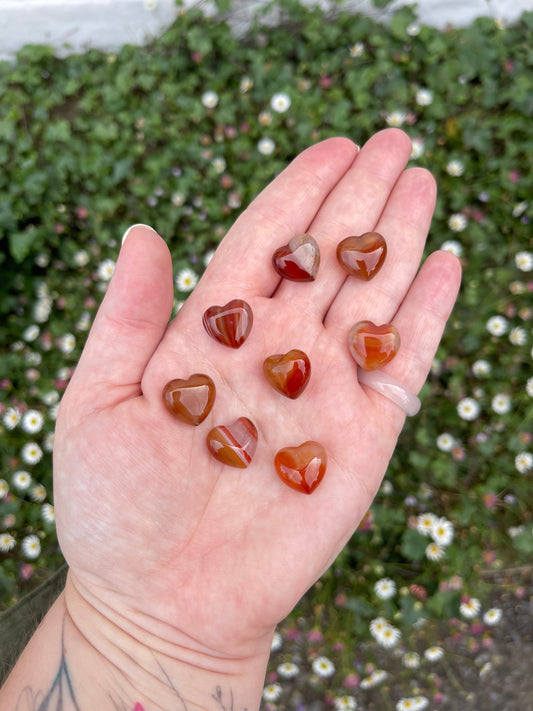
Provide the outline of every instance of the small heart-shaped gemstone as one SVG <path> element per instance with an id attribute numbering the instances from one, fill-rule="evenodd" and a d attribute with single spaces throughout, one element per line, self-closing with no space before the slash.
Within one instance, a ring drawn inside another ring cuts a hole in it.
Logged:
<path id="1" fill-rule="evenodd" d="M 303 234 L 293 237 L 288 244 L 277 249 L 274 253 L 272 259 L 274 268 L 280 276 L 293 281 L 313 281 L 317 274 L 320 262 L 320 254 L 318 245 L 313 237 L 308 234 Z"/>
<path id="2" fill-rule="evenodd" d="M 203 316 L 203 323 L 206 330 L 212 337 L 220 343 L 232 348 L 239 348 L 244 342 L 248 336 L 252 327 L 253 321 L 253 315 L 252 310 L 248 303 L 240 299 L 235 299 L 222 306 L 212 306 L 206 310 Z"/>
<path id="3" fill-rule="evenodd" d="M 376 232 L 368 232 L 358 236 L 350 236 L 340 242 L 337 247 L 337 258 L 339 262 L 349 274 L 367 281 L 374 277 L 381 268 L 384 262 L 386 256 L 387 250 L 386 242 L 382 235 Z"/>
<path id="4" fill-rule="evenodd" d="M 216 391 L 214 383 L 210 377 L 204 374 L 193 374 L 187 379 L 174 379 L 167 383 L 163 390 L 163 401 L 170 413 L 187 424 L 198 425 L 205 419 L 211 410 L 215 399 Z"/>
<path id="5" fill-rule="evenodd" d="M 220 425 L 210 430 L 206 440 L 208 449 L 215 458 L 226 465 L 239 468 L 246 468 L 250 463 L 256 449 L 258 438 L 258 432 L 252 421 L 245 417 L 241 417 L 229 426 Z"/>
<path id="6" fill-rule="evenodd" d="M 293 349 L 285 354 L 278 354 L 267 357 L 264 362 L 263 367 L 265 375 L 272 386 L 282 394 L 291 399 L 296 399 L 303 392 L 309 381 L 311 373 L 311 367 L 309 357 L 302 351 L 297 349 Z"/>
<path id="7" fill-rule="evenodd" d="M 307 494 L 311 494 L 321 482 L 325 474 L 327 463 L 327 457 L 325 449 L 316 441 L 307 441 L 297 447 L 287 447 L 280 450 L 275 457 L 275 466 L 277 474 L 284 483 L 297 491 Z"/>
<path id="8" fill-rule="evenodd" d="M 400 336 L 398 330 L 391 324 L 376 326 L 372 321 L 362 321 L 355 324 L 349 332 L 349 348 L 352 355 L 359 366 L 365 370 L 370 371 L 381 368 L 393 359 L 400 346 Z"/>

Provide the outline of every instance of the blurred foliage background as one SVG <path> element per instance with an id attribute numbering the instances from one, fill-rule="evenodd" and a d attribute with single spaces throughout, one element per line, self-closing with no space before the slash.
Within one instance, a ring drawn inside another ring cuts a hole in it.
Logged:
<path id="1" fill-rule="evenodd" d="M 51 48 L 30 46 L 20 51 L 14 64 L 0 64 L 0 315 L 0 608 L 10 606 L 63 562 L 55 538 L 51 466 L 54 423 L 58 405 L 114 267 L 123 231 L 134 222 L 151 224 L 169 241 L 176 277 L 176 310 L 195 284 L 214 249 L 242 208 L 303 148 L 330 135 L 346 135 L 360 144 L 385 126 L 401 126 L 414 142 L 411 163 L 429 168 L 438 180 L 439 198 L 426 250 L 449 249 L 461 257 L 464 273 L 462 291 L 422 395 L 422 413 L 407 422 L 380 493 L 353 540 L 280 631 L 265 692 L 265 706 L 279 708 L 317 697 L 339 708 L 374 708 L 423 708 L 429 698 L 445 709 L 447 679 L 443 664 L 426 659 L 425 650 L 434 646 L 475 661 L 477 652 L 490 646 L 501 597 L 523 599 L 530 579 L 532 554 L 533 398 L 532 362 L 533 272 L 532 216 L 533 12 L 511 27 L 483 17 L 467 28 L 442 30 L 420 25 L 412 8 L 399 10 L 387 26 L 343 11 L 341 1 L 331 17 L 292 0 L 274 2 L 280 21 L 274 28 L 263 21 L 271 7 L 262 8 L 246 37 L 234 37 L 223 17 L 206 19 L 198 9 L 185 10 L 166 33 L 148 46 L 56 58 Z M 388 648 L 368 625 L 382 618 L 399 633 Z M 385 598 L 378 581 L 392 580 L 393 595 Z"/>

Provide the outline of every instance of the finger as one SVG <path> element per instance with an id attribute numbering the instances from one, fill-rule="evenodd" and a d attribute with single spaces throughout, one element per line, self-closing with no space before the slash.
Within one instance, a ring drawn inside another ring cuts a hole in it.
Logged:
<path id="1" fill-rule="evenodd" d="M 369 320 L 379 325 L 391 321 L 418 271 L 435 204 L 436 188 L 434 177 L 427 171 L 419 168 L 412 168 L 403 172 L 393 189 L 375 229 L 386 238 L 387 253 L 383 266 L 376 276 L 368 282 L 350 276 L 346 278 L 327 315 L 325 324 L 341 337 L 356 321 Z"/>
<path id="2" fill-rule="evenodd" d="M 317 144 L 304 151 L 266 188 L 258 196 L 238 219 L 219 246 L 204 275 L 195 289 L 195 297 L 223 303 L 236 296 L 245 299 L 255 296 L 270 296 L 281 279 L 272 267 L 272 253 L 279 247 L 287 243 L 293 236 L 306 232 L 324 200 L 354 161 L 358 148 L 352 141 L 344 138 L 332 138 Z"/>
<path id="3" fill-rule="evenodd" d="M 347 275 L 337 262 L 336 253 L 337 244 L 346 237 L 374 230 L 386 205 L 390 194 L 403 171 L 411 153 L 412 145 L 407 135 L 398 129 L 387 129 L 376 134 L 363 146 L 352 166 L 328 197 L 309 229 L 319 244 L 321 255 L 321 264 L 316 280 L 311 284 L 300 284 L 283 280 L 275 297 L 289 300 L 295 308 L 311 310 L 322 320 L 343 283 Z"/>
<path id="4" fill-rule="evenodd" d="M 170 254 L 164 241 L 149 227 L 138 225 L 129 231 L 120 252 L 113 277 L 96 317 L 69 389 L 77 389 L 77 399 L 85 397 L 96 407 L 104 407 L 140 393 L 140 383 L 143 372 L 164 333 L 171 314 L 173 299 L 172 264 Z"/>
<path id="5" fill-rule="evenodd" d="M 426 379 L 447 321 L 455 303 L 461 282 L 461 267 L 458 259 L 448 252 L 438 251 L 428 257 L 408 292 L 392 322 L 401 335 L 401 344 L 397 355 L 383 370 L 413 392 L 418 393 Z M 382 396 L 367 388 L 368 393 L 380 406 L 391 408 L 401 415 L 400 409 Z"/>

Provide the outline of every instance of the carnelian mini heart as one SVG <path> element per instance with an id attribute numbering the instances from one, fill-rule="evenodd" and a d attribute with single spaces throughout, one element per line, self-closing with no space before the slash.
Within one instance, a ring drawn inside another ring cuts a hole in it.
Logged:
<path id="1" fill-rule="evenodd" d="M 349 332 L 349 348 L 352 355 L 359 366 L 365 370 L 370 371 L 381 368 L 393 359 L 400 346 L 400 336 L 398 330 L 391 324 L 376 326 L 372 321 L 362 321 L 355 324 Z"/>
<path id="2" fill-rule="evenodd" d="M 293 281 L 313 281 L 317 274 L 320 262 L 320 253 L 318 245 L 313 237 L 308 234 L 301 234 L 292 238 L 288 244 L 277 249 L 274 253 L 272 259 L 274 268 L 280 276 Z"/>
<path id="3" fill-rule="evenodd" d="M 326 450 L 316 441 L 307 441 L 297 447 L 287 447 L 282 449 L 276 454 L 274 463 L 278 475 L 282 481 L 290 487 L 302 493 L 310 494 L 315 490 L 322 480 L 326 471 L 327 461 Z"/>
<path id="4" fill-rule="evenodd" d="M 374 277 L 381 268 L 384 262 L 386 256 L 387 250 L 386 242 L 382 235 L 376 232 L 368 232 L 358 236 L 350 236 L 343 240 L 338 244 L 336 253 L 338 261 L 349 274 L 367 281 Z"/>
<path id="5" fill-rule="evenodd" d="M 263 367 L 265 375 L 272 386 L 279 392 L 289 398 L 296 399 L 304 390 L 308 384 L 311 373 L 311 365 L 308 356 L 302 351 L 298 349 L 293 349 L 285 354 L 278 354 L 267 357 L 264 362 Z"/>
<path id="6" fill-rule="evenodd" d="M 245 417 L 241 417 L 229 426 L 218 426 L 210 430 L 206 438 L 207 446 L 212 455 L 223 464 L 239 468 L 246 468 L 251 461 L 256 449 L 258 438 L 258 432 L 252 421 Z"/>
<path id="7" fill-rule="evenodd" d="M 167 383 L 163 390 L 163 401 L 170 413 L 187 424 L 198 425 L 205 419 L 211 410 L 215 399 L 216 391 L 213 380 L 205 374 L 193 374 L 187 379 L 174 379 Z"/>
<path id="8" fill-rule="evenodd" d="M 253 315 L 252 310 L 248 303 L 240 299 L 235 299 L 222 306 L 213 306 L 207 309 L 203 316 L 203 323 L 206 330 L 212 337 L 220 343 L 232 348 L 239 348 L 244 342 L 248 336 L 252 327 L 253 321 Z"/>

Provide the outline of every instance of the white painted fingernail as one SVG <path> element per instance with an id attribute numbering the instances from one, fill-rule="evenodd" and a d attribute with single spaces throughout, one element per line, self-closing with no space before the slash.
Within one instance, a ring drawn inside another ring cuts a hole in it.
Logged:
<path id="1" fill-rule="evenodd" d="M 150 226 L 142 223 L 137 223 L 132 225 L 127 229 L 123 235 L 121 242 L 121 244 L 125 244 L 124 243 L 130 232 L 130 231 L 136 227 L 144 227 L 153 231 L 153 232 L 157 232 Z"/>

